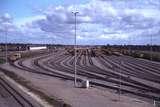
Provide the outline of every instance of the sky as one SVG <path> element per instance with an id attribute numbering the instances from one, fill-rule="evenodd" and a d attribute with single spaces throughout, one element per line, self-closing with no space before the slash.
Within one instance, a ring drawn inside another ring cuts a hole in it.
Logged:
<path id="1" fill-rule="evenodd" d="M 160 0 L 0 0 L 0 42 L 23 43 L 35 43 L 46 44 L 50 43 L 61 44 L 74 44 L 74 30 L 75 18 L 73 12 L 78 11 L 77 18 L 77 44 L 88 45 L 93 45 L 118 44 L 116 45 L 125 44 L 151 44 L 151 37 L 154 44 L 160 45 Z"/>

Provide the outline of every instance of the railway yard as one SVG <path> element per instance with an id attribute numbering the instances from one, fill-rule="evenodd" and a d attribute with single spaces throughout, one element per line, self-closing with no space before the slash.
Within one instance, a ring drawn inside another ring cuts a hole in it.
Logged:
<path id="1" fill-rule="evenodd" d="M 31 51 L 27 57 L 21 58 L 15 61 L 5 64 L 0 65 L 0 69 L 3 73 L 8 72 L 12 72 L 28 81 L 34 88 L 42 91 L 50 97 L 57 100 L 56 104 L 57 103 L 62 103 L 57 106 L 66 107 L 72 106 L 75 107 L 155 107 L 154 103 L 160 101 L 160 63 L 144 59 L 135 58 L 121 54 L 106 55 L 98 49 L 89 47 L 90 48 L 81 48 L 77 49 L 76 54 L 77 79 L 78 83 L 78 87 L 74 88 L 74 63 L 75 65 L 74 49 L 70 48 L 60 48 L 52 50 L 44 50 L 37 52 L 33 56 Z M 10 84 L 0 76 L 0 99 L 7 99 L 3 104 L 6 104 L 6 106 L 2 107 L 7 107 L 6 101 L 8 101 L 14 107 L 40 107 L 43 105 L 38 105 L 38 100 L 37 102 L 22 92 L 13 85 Z M 85 80 L 89 80 L 90 87 L 86 89 L 81 87 L 81 83 Z M 11 95 L 13 97 L 7 97 Z"/>

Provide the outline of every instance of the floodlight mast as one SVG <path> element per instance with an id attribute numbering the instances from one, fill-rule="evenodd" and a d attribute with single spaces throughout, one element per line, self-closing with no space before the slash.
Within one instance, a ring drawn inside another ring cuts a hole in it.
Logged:
<path id="1" fill-rule="evenodd" d="M 80 12 L 71 12 L 74 14 L 75 20 L 74 25 L 75 23 L 74 31 L 75 29 L 74 42 L 74 61 L 75 59 L 74 64 L 74 86 L 77 87 L 77 67 L 76 65 L 77 61 L 77 57 L 76 59 L 77 55 L 77 39 L 76 41 L 77 37 L 76 38 L 77 34 L 77 31 L 76 33 L 77 29 L 77 14 Z"/>
<path id="2" fill-rule="evenodd" d="M 7 31 L 5 31 L 5 56 L 6 64 L 8 61 L 8 52 L 7 39 Z"/>
<path id="3" fill-rule="evenodd" d="M 152 56 L 153 52 L 153 47 L 152 49 L 153 43 L 152 44 L 153 40 L 152 41 L 153 38 L 151 34 L 151 38 L 149 39 L 151 39 L 150 52 L 150 59 L 152 62 L 153 58 L 153 54 Z"/>

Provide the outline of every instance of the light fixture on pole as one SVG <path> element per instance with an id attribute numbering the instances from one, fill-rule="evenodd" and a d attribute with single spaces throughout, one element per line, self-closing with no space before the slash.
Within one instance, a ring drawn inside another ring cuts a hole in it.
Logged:
<path id="1" fill-rule="evenodd" d="M 80 12 L 71 12 L 74 14 L 75 20 L 75 28 L 74 26 L 75 30 L 74 28 L 75 32 L 74 43 L 74 61 L 75 59 L 74 64 L 74 84 L 76 88 L 77 86 L 77 67 L 76 65 L 77 61 L 77 57 L 76 59 L 77 55 L 77 51 L 76 53 L 77 49 L 76 50 L 77 46 L 77 41 L 76 40 L 77 36 L 76 38 L 77 33 L 76 35 L 77 31 L 76 33 L 77 27 L 77 14 Z"/>

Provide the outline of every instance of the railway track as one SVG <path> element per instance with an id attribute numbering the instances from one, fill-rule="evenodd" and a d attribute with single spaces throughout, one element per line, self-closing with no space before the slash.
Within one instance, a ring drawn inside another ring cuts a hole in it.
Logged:
<path id="1" fill-rule="evenodd" d="M 92 57 L 96 57 L 94 55 L 90 55 L 94 52 L 90 53 L 87 49 L 86 54 L 87 55 L 80 55 L 82 54 L 81 50 L 78 54 L 77 65 L 77 69 L 79 77 L 78 76 L 78 81 L 80 81 L 85 78 L 85 79 L 89 79 L 91 84 L 94 85 L 115 90 L 119 90 L 120 86 L 116 84 L 119 84 L 119 76 L 120 76 L 117 71 L 119 66 L 121 66 L 120 63 L 120 59 L 112 58 L 114 60 L 111 60 L 111 58 L 105 58 L 100 60 L 103 64 L 105 61 L 109 64 L 104 65 L 104 66 L 109 68 L 111 70 L 110 71 L 100 68 L 93 63 L 92 58 Z M 17 61 L 18 66 L 14 63 L 11 65 L 13 66 L 26 71 L 42 75 L 44 75 L 61 78 L 69 80 L 74 80 L 74 65 L 74 56 L 67 55 L 63 54 L 59 55 L 60 54 L 55 54 L 53 58 L 50 54 L 48 55 L 43 55 L 33 59 L 33 63 L 35 67 L 40 69 L 39 70 L 33 69 L 28 67 L 23 64 L 23 62 L 26 59 Z M 148 80 L 146 81 L 158 82 L 157 79 L 150 79 L 145 74 L 146 78 L 142 78 L 141 76 L 137 76 L 137 74 L 141 71 L 134 70 L 137 72 L 133 73 L 130 69 L 125 66 L 122 66 L 123 74 L 122 76 L 121 74 L 121 80 L 122 78 L 121 85 L 122 85 L 121 90 L 124 93 L 128 93 L 154 100 L 159 100 L 160 90 L 160 89 L 149 85 L 139 81 L 135 79 L 128 78 L 128 76 L 132 76 Z M 112 67 L 116 67 L 116 72 L 115 69 L 111 69 Z M 127 66 L 131 67 L 130 65 Z"/>
<path id="2" fill-rule="evenodd" d="M 37 104 L 34 103 L 33 105 L 33 101 L 32 103 L 30 99 L 29 101 L 25 96 L 24 98 L 24 93 L 22 96 L 22 93 L 21 93 L 14 87 L 6 80 L 2 77 L 0 75 L 0 85 L 1 91 L 3 95 L 3 96 L 7 96 L 3 98 L 6 98 L 7 101 L 9 101 L 9 103 L 13 104 L 8 106 L 15 107 L 37 107 Z M 41 107 L 39 104 L 38 107 Z"/>

